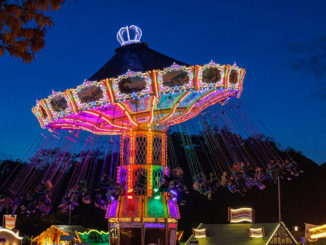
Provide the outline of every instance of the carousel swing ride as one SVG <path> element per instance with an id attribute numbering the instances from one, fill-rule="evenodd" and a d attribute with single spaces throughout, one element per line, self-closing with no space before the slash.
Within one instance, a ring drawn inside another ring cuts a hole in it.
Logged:
<path id="1" fill-rule="evenodd" d="M 7 192 L 0 198 L 0 208 L 14 213 L 47 215 L 57 203 L 56 199 L 63 194 L 62 203 L 57 207 L 63 212 L 70 210 L 81 201 L 86 205 L 92 204 L 107 211 L 105 216 L 115 234 L 111 240 L 114 244 L 146 244 L 150 243 L 175 244 L 177 223 L 180 218 L 178 205 L 184 205 L 183 196 L 187 189 L 182 180 L 183 170 L 178 163 L 177 154 L 174 145 L 174 133 L 166 134 L 170 126 L 176 126 L 193 181 L 193 188 L 210 199 L 219 187 L 224 187 L 233 193 L 244 194 L 247 190 L 258 187 L 262 191 L 268 182 L 275 182 L 276 176 L 283 175 L 289 178 L 300 172 L 295 163 L 289 156 L 282 156 L 264 139 L 260 138 L 260 131 L 241 107 L 232 105 L 215 114 L 204 109 L 217 104 L 224 105 L 232 98 L 241 96 L 245 70 L 235 65 L 219 65 L 212 61 L 204 65 L 189 65 L 156 52 L 140 41 L 142 34 L 141 29 L 136 26 L 122 27 L 116 35 L 121 46 L 113 57 L 97 72 L 82 84 L 74 88 L 59 92 L 54 92 L 48 97 L 38 101 L 32 110 L 42 127 L 48 129 L 49 133 L 42 133 L 42 140 L 35 145 L 36 152 L 27 164 L 14 169 L 0 188 L 1 193 Z M 77 147 L 82 140 L 81 135 L 84 131 L 89 134 L 78 153 Z M 196 125 L 185 125 L 199 114 L 201 119 Z M 246 134 L 246 140 L 239 134 L 232 133 L 227 128 Z M 193 136 L 191 133 L 200 131 L 200 136 Z M 120 137 L 120 144 L 116 142 L 115 137 Z M 109 136 L 107 145 L 102 150 L 104 144 Z"/>
<path id="2" fill-rule="evenodd" d="M 134 239 L 140 239 L 142 244 L 148 241 L 153 234 L 160 238 L 161 244 L 175 244 L 177 221 L 180 217 L 176 197 L 177 193 L 164 188 L 162 184 L 169 174 L 167 163 L 167 131 L 170 126 L 181 123 L 195 117 L 204 109 L 217 103 L 224 103 L 234 96 L 240 98 L 245 70 L 234 65 L 221 65 L 211 62 L 205 65 L 188 65 L 161 54 L 147 47 L 147 44 L 140 42 L 142 31 L 136 26 L 121 28 L 116 36 L 121 45 L 116 51 L 115 55 L 96 73 L 81 85 L 63 92 L 55 92 L 47 98 L 40 100 L 32 110 L 42 127 L 55 132 L 61 130 L 85 130 L 97 135 L 120 135 L 120 165 L 117 171 L 117 181 L 122 187 L 124 195 L 112 200 L 108 206 L 106 215 L 111 227 L 117 229 L 118 244 L 123 244 L 121 233 L 132 230 Z M 138 188 L 140 184 L 147 188 Z"/>

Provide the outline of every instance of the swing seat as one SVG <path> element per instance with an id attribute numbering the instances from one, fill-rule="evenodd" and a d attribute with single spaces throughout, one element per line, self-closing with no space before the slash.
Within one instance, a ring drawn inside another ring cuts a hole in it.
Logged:
<path id="1" fill-rule="evenodd" d="M 264 190 L 266 187 L 264 184 L 257 182 L 256 181 L 256 185 L 260 190 Z"/>
<path id="2" fill-rule="evenodd" d="M 236 193 L 238 191 L 234 186 L 230 186 L 229 184 L 228 188 L 231 193 Z"/>

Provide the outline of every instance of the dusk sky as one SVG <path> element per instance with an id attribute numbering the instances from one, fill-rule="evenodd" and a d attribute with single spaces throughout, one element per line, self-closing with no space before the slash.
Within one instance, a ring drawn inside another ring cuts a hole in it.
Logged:
<path id="1" fill-rule="evenodd" d="M 139 26 L 143 32 L 142 41 L 147 42 L 152 49 L 189 64 L 204 64 L 212 60 L 221 64 L 231 64 L 235 62 L 247 71 L 244 83 L 244 89 L 241 99 L 252 108 L 272 133 L 276 140 L 284 147 L 290 146 L 301 151 L 308 157 L 320 164 L 326 162 L 326 99 L 316 96 L 321 83 L 325 84 L 326 76 L 317 81 L 313 74 L 291 68 L 299 55 L 291 48 L 296 45 L 308 45 L 317 39 L 326 36 L 326 4 L 325 0 L 315 1 L 242 1 L 197 1 L 157 0 L 151 1 L 67 0 L 61 9 L 51 14 L 56 25 L 46 34 L 46 45 L 31 64 L 25 64 L 19 59 L 5 55 L 0 57 L 0 88 L 2 101 L 0 126 L 1 130 L 0 143 L 0 155 L 5 154 L 15 158 L 21 157 L 23 153 L 45 130 L 41 129 L 37 120 L 31 112 L 36 100 L 44 98 L 51 94 L 51 90 L 60 91 L 75 87 L 92 75 L 114 55 L 114 50 L 120 46 L 116 39 L 116 34 L 120 27 L 133 24 Z"/>

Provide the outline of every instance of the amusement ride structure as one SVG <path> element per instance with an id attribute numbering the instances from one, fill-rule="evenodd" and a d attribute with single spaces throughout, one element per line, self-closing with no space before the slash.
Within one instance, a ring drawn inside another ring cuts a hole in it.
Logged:
<path id="1" fill-rule="evenodd" d="M 123 194 L 116 200 L 112 200 L 107 209 L 106 217 L 110 223 L 110 227 L 116 230 L 117 244 L 126 244 L 121 234 L 126 233 L 132 241 L 139 241 L 143 244 L 150 242 L 153 237 L 159 238 L 162 244 L 175 244 L 177 221 L 180 217 L 175 193 L 159 191 L 165 176 L 169 176 L 169 169 L 167 165 L 167 138 L 166 133 L 169 127 L 186 121 L 197 116 L 204 109 L 217 103 L 225 104 L 232 97 L 240 98 L 245 70 L 235 65 L 220 65 L 213 62 L 203 65 L 188 65 L 159 53 L 151 49 L 144 43 L 140 42 L 142 32 L 138 26 L 128 26 L 120 29 L 116 37 L 121 45 L 114 56 L 97 72 L 82 84 L 74 88 L 59 92 L 54 92 L 47 98 L 37 101 L 36 106 L 32 109 L 42 128 L 47 128 L 50 132 L 61 130 L 85 130 L 97 135 L 120 135 L 120 165 L 117 171 L 117 181 L 123 188 Z M 146 188 L 136 188 L 140 179 Z"/>

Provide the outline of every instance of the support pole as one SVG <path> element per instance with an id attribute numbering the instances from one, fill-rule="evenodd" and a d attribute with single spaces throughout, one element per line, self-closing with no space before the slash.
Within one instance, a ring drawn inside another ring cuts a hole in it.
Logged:
<path id="1" fill-rule="evenodd" d="M 69 225 L 71 225 L 71 203 L 69 206 Z"/>
<path id="2" fill-rule="evenodd" d="M 280 176 L 278 176 L 278 209 L 279 221 L 280 227 L 279 225 L 280 239 L 280 245 L 282 245 L 282 231 L 281 220 L 282 222 L 281 213 L 281 194 L 280 190 L 281 192 L 280 187 Z"/>

